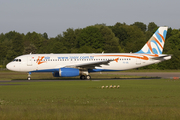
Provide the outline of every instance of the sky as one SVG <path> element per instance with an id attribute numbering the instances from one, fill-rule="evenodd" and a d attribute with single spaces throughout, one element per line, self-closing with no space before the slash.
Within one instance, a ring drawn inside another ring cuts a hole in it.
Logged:
<path id="1" fill-rule="evenodd" d="M 6 33 L 10 31 L 14 31 L 26 34 L 26 33 L 35 31 L 35 32 L 43 34 L 45 31 L 48 35 L 48 37 L 55 37 L 59 34 L 61 34 L 69 28 L 77 29 L 78 28 L 84 28 L 91 25 L 99 24 L 114 25 L 118 22 L 125 23 L 129 25 L 135 22 L 142 22 L 147 25 L 151 22 L 153 22 L 159 26 L 166 26 L 170 27 L 174 29 L 180 29 L 180 0 L 0 0 L 0 33 Z"/>

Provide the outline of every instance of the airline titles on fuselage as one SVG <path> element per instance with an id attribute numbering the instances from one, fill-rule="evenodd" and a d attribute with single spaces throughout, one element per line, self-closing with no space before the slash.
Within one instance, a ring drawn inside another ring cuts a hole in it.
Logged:
<path id="1" fill-rule="evenodd" d="M 57 59 L 94 59 L 94 56 L 70 56 L 68 57 L 64 56 L 62 57 L 57 57 Z M 51 58 L 47 56 L 48 57 L 44 57 L 44 59 L 51 59 Z"/>

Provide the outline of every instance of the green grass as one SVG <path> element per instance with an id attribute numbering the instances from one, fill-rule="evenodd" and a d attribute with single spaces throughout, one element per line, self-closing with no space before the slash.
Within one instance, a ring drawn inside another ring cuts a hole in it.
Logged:
<path id="1" fill-rule="evenodd" d="M 101 120 L 107 119 L 111 120 L 116 119 L 123 119 L 130 120 L 128 119 L 143 120 L 152 120 L 156 119 L 161 120 L 166 120 L 173 119 L 180 120 L 180 80 L 158 79 L 153 79 L 149 80 L 145 80 L 115 80 L 83 81 L 74 81 L 70 80 L 66 81 L 44 81 L 36 82 L 38 81 L 10 82 L 0 82 L 0 119 L 3 120 L 9 119 L 8 120 L 24 119 L 27 120 L 45 119 L 52 120 L 56 119 L 79 120 L 85 120 L 91 119 L 96 120 L 103 119 Z M 120 85 L 119 89 L 116 88 L 112 89 L 101 89 L 101 85 Z M 7 84 L 3 86 L 2 84 Z"/>

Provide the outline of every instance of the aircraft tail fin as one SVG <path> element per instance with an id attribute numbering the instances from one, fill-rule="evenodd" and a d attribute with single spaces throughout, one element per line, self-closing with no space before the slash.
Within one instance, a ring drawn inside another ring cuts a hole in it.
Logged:
<path id="1" fill-rule="evenodd" d="M 140 51 L 136 52 L 137 53 L 152 54 L 162 54 L 164 45 L 167 32 L 168 27 L 159 27 L 158 29 L 152 36 L 149 40 L 143 47 Z"/>

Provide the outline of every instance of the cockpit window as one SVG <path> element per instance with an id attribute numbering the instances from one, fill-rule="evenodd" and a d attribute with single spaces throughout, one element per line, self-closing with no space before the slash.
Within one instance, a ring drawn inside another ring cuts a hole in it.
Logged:
<path id="1" fill-rule="evenodd" d="M 21 62 L 21 59 L 14 59 L 13 62 Z"/>

